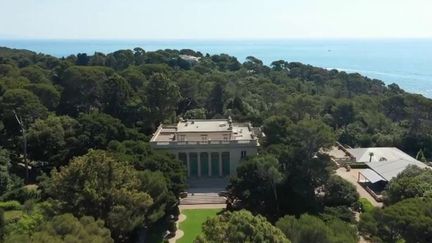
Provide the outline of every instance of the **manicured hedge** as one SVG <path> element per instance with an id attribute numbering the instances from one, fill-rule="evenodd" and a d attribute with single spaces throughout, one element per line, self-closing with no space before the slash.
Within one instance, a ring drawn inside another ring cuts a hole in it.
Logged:
<path id="1" fill-rule="evenodd" d="M 365 163 L 361 162 L 356 162 L 354 163 L 349 163 L 347 164 L 351 167 L 349 168 L 355 169 L 359 169 L 368 168 L 368 167 Z"/>
<path id="2" fill-rule="evenodd" d="M 0 208 L 6 211 L 13 210 L 20 210 L 21 208 L 21 204 L 17 201 L 6 201 L 4 202 L 0 202 Z"/>
<path id="3" fill-rule="evenodd" d="M 31 188 L 21 187 L 14 190 L 7 192 L 3 195 L 0 198 L 0 200 L 5 201 L 17 201 L 21 203 L 23 203 L 28 200 L 35 199 L 39 199 L 40 197 L 40 193 L 38 190 Z"/>

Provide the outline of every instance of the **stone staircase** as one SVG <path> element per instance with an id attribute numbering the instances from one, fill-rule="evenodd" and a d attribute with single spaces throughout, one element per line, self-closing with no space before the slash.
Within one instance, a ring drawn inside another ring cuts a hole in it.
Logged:
<path id="1" fill-rule="evenodd" d="M 225 188 L 228 183 L 228 178 L 192 178 L 188 180 L 189 189 L 187 191 L 187 197 L 180 200 L 180 205 L 187 205 L 210 204 L 226 204 L 226 197 L 221 197 L 218 193 L 226 190 Z"/>
<path id="2" fill-rule="evenodd" d="M 180 204 L 183 205 L 188 205 L 207 204 L 225 204 L 226 202 L 226 198 L 224 197 L 219 196 L 218 193 L 188 193 L 186 198 L 181 199 Z"/>

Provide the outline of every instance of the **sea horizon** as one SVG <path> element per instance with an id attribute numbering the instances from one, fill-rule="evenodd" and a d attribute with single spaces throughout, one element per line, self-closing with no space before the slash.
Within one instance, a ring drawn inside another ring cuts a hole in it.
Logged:
<path id="1" fill-rule="evenodd" d="M 236 57 L 240 62 L 244 62 L 247 56 L 253 56 L 263 61 L 265 65 L 270 65 L 272 61 L 283 60 L 290 62 L 298 62 L 328 69 L 336 69 L 342 71 L 359 73 L 370 78 L 379 79 L 388 84 L 395 83 L 408 92 L 418 93 L 430 98 L 432 97 L 432 70 L 429 65 L 432 61 L 432 38 L 424 37 L 416 38 L 248 38 L 218 39 L 214 38 L 204 39 L 90 39 L 53 39 L 23 38 L 0 38 L 0 46 L 21 49 L 25 49 L 58 57 L 64 57 L 84 53 L 91 55 L 95 52 L 108 53 L 122 49 L 131 49 L 139 47 L 147 51 L 153 51 L 163 49 L 190 49 L 211 55 L 225 53 Z"/>

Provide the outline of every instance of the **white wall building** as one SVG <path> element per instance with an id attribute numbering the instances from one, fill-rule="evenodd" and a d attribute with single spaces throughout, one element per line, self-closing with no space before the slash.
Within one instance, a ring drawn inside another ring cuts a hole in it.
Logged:
<path id="1" fill-rule="evenodd" d="M 234 123 L 230 119 L 192 120 L 183 120 L 173 125 L 169 125 L 161 124 L 153 135 L 150 144 L 154 149 L 165 149 L 175 154 L 177 158 L 185 163 L 189 177 L 223 177 L 235 174 L 240 160 L 248 156 L 257 154 L 257 149 L 259 145 L 257 134 L 259 129 L 252 127 L 250 123 Z"/>

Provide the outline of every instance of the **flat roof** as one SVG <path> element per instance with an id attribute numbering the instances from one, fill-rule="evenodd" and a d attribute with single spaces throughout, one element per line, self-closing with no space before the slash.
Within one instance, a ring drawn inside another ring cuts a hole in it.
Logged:
<path id="1" fill-rule="evenodd" d="M 167 125 L 161 124 L 157 130 L 154 134 L 151 140 L 153 142 L 166 142 L 175 141 L 176 137 L 176 134 L 186 134 L 186 138 L 188 133 L 197 133 L 206 134 L 209 141 L 215 141 L 222 140 L 222 134 L 229 134 L 229 141 L 238 140 L 236 141 L 245 140 L 257 140 L 257 137 L 252 126 L 248 123 L 234 123 L 229 119 L 211 119 L 207 120 L 199 119 L 193 120 L 181 121 L 176 124 Z"/>
<path id="2" fill-rule="evenodd" d="M 177 132 L 231 132 L 229 124 L 227 120 L 191 120 L 189 121 L 180 121 L 177 125 Z"/>
<path id="3" fill-rule="evenodd" d="M 253 140 L 253 134 L 254 134 L 253 130 L 249 130 L 249 127 L 245 125 L 241 124 L 234 124 L 232 130 L 233 134 L 232 135 L 232 139 L 235 140 Z"/>

